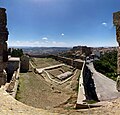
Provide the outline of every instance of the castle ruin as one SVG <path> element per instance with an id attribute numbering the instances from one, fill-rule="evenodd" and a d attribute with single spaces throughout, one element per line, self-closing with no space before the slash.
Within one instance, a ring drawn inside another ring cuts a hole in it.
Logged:
<path id="1" fill-rule="evenodd" d="M 9 35 L 7 28 L 6 27 L 7 23 L 7 19 L 6 10 L 5 8 L 0 8 L 0 86 L 5 84 L 7 79 L 6 72 L 4 71 L 7 65 L 8 58 L 7 47 L 7 42 L 6 42 L 8 39 L 8 33 Z"/>
<path id="2" fill-rule="evenodd" d="M 113 23 L 116 27 L 116 37 L 118 44 L 118 55 L 117 58 L 118 56 L 117 61 L 117 75 L 118 73 L 117 82 L 117 90 L 120 91 L 120 12 L 117 12 L 113 13 Z"/>

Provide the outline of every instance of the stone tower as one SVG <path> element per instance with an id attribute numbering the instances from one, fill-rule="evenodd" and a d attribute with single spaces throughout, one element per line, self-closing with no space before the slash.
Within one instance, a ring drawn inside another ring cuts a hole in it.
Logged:
<path id="1" fill-rule="evenodd" d="M 113 13 L 113 23 L 116 27 L 116 37 L 118 44 L 118 55 L 117 58 L 118 56 L 117 63 L 117 75 L 118 73 L 117 81 L 117 85 L 116 86 L 118 91 L 120 91 L 120 12 L 117 12 Z"/>
<path id="2" fill-rule="evenodd" d="M 24 55 L 22 56 L 21 57 L 21 67 L 20 65 L 21 72 L 27 72 L 29 69 L 29 56 L 25 55 Z"/>
<path id="3" fill-rule="evenodd" d="M 8 33 L 9 35 L 7 28 L 6 29 L 7 22 L 6 9 L 2 8 L 0 8 L 0 86 L 5 84 L 6 82 L 6 74 L 4 70 L 5 70 L 7 63 L 8 59 L 7 46 L 7 42 L 6 42 L 8 39 Z"/>

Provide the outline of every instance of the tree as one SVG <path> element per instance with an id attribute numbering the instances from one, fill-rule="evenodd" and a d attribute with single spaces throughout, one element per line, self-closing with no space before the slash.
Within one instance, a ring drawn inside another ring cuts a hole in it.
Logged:
<path id="1" fill-rule="evenodd" d="M 100 60 L 95 61 L 94 64 L 95 69 L 99 72 L 114 80 L 116 80 L 117 66 L 117 51 L 111 51 L 113 52 L 106 53 L 100 57 Z"/>
<path id="2" fill-rule="evenodd" d="M 13 49 L 11 55 L 13 57 L 21 57 L 23 54 L 23 50 L 21 49 Z"/>

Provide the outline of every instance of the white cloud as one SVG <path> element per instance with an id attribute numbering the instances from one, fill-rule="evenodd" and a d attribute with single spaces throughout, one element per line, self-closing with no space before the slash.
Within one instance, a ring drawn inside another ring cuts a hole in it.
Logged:
<path id="1" fill-rule="evenodd" d="M 55 41 L 51 42 L 52 47 L 53 46 L 60 47 L 66 47 L 68 45 L 64 42 L 58 42 Z"/>
<path id="2" fill-rule="evenodd" d="M 47 37 L 43 37 L 42 40 L 48 40 L 48 38 Z"/>
<path id="3" fill-rule="evenodd" d="M 64 36 L 64 33 L 62 33 L 61 36 Z"/>
<path id="4" fill-rule="evenodd" d="M 103 22 L 102 25 L 106 27 L 107 27 L 107 23 L 105 22 Z"/>
<path id="5" fill-rule="evenodd" d="M 8 44 L 9 42 L 9 46 L 39 46 L 40 42 L 38 41 L 9 41 Z"/>
<path id="6" fill-rule="evenodd" d="M 8 41 L 9 46 L 24 46 L 37 47 L 63 47 L 67 46 L 67 44 L 63 42 L 49 41 L 45 41 L 47 40 L 43 41 Z"/>
<path id="7" fill-rule="evenodd" d="M 54 41 L 51 43 L 55 44 L 58 42 Z"/>

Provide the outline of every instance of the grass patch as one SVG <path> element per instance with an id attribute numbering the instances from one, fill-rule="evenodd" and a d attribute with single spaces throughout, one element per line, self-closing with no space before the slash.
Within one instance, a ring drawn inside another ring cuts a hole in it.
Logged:
<path id="1" fill-rule="evenodd" d="M 41 68 L 42 68 L 54 65 L 60 64 L 61 63 L 51 58 L 31 58 L 32 62 L 33 65 L 38 68 L 38 67 Z"/>
<path id="2" fill-rule="evenodd" d="M 76 76 L 77 80 L 77 84 L 75 89 L 73 90 L 77 92 L 78 92 L 79 88 L 79 80 L 81 72 L 82 71 L 78 70 Z"/>
<path id="3" fill-rule="evenodd" d="M 16 97 L 15 98 L 16 100 L 20 100 L 21 98 L 20 93 L 21 95 L 21 90 L 24 90 L 25 86 L 24 85 L 24 78 L 19 78 L 19 84 L 17 90 Z"/>
<path id="4" fill-rule="evenodd" d="M 94 104 L 98 102 L 94 100 L 93 100 L 87 100 L 86 102 L 89 104 Z"/>
<path id="5" fill-rule="evenodd" d="M 72 71 L 72 69 L 68 66 L 64 66 L 60 67 L 66 72 L 68 71 Z"/>

